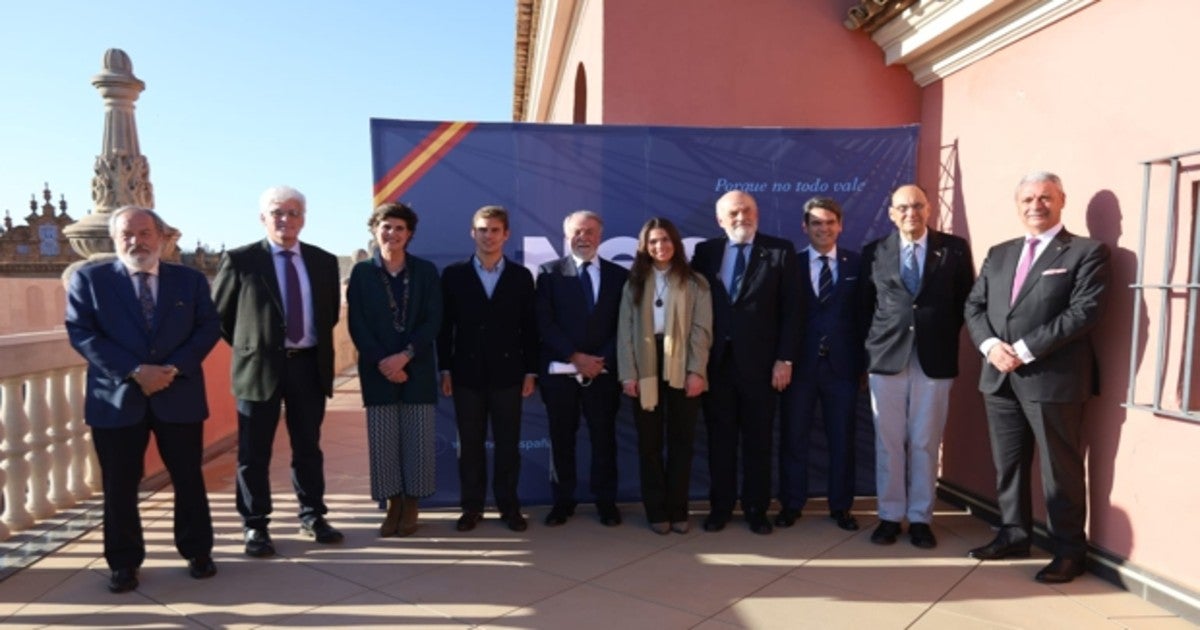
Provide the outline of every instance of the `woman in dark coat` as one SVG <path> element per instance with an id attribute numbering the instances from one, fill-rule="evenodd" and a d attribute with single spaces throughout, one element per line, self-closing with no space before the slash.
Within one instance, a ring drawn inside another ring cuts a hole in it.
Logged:
<path id="1" fill-rule="evenodd" d="M 396 202 L 376 207 L 368 223 L 376 244 L 371 258 L 358 263 L 352 270 L 347 293 L 349 330 L 359 354 L 358 371 L 366 413 L 372 498 L 379 501 L 387 500 L 387 515 L 380 529 L 381 536 L 409 535 L 417 530 L 418 500 L 435 492 L 435 419 L 436 391 L 435 342 L 442 317 L 442 301 L 437 270 L 431 262 L 406 253 L 419 219 L 410 207 Z"/>

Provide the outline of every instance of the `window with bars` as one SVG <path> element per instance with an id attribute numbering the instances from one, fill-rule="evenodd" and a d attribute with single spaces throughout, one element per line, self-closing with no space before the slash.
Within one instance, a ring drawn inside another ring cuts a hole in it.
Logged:
<path id="1" fill-rule="evenodd" d="M 1144 177 L 1141 205 L 1139 238 L 1134 281 L 1130 286 L 1133 293 L 1131 326 L 1129 379 L 1126 406 L 1165 416 L 1200 422 L 1200 367 L 1198 361 L 1197 329 L 1200 324 L 1200 150 L 1142 162 Z"/>

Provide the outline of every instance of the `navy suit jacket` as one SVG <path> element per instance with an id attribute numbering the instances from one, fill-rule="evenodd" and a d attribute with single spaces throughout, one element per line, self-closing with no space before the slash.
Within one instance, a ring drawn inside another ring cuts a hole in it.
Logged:
<path id="1" fill-rule="evenodd" d="M 540 368 L 545 374 L 551 361 L 568 362 L 571 354 L 579 352 L 603 357 L 607 371 L 616 378 L 616 336 L 620 299 L 628 274 L 626 269 L 612 262 L 597 258 L 600 262 L 600 285 L 595 306 L 591 313 L 587 313 L 586 300 L 573 258 L 569 256 L 544 264 L 540 267 L 537 281 L 535 305 L 537 324 L 541 340 Z"/>
<path id="2" fill-rule="evenodd" d="M 862 300 L 863 320 L 868 323 L 866 345 L 869 373 L 896 374 L 906 367 L 915 346 L 922 369 L 929 378 L 952 378 L 958 375 L 958 352 L 960 333 L 964 319 L 963 309 L 974 280 L 974 267 L 970 247 L 963 238 L 929 229 L 921 284 L 915 297 L 909 293 L 900 276 L 900 237 L 897 231 L 867 245 L 863 252 Z"/>
<path id="3" fill-rule="evenodd" d="M 71 277 L 65 323 L 70 343 L 88 362 L 85 418 L 88 425 L 103 428 L 130 426 L 144 421 L 148 411 L 162 422 L 185 423 L 200 422 L 208 417 L 202 362 L 220 338 L 219 320 L 210 296 L 207 279 L 198 271 L 176 264 L 161 262 L 159 267 L 158 294 L 153 325 L 148 330 L 128 269 L 117 260 L 83 267 Z M 129 375 L 140 364 L 174 365 L 180 372 L 166 389 L 147 397 Z"/>
<path id="4" fill-rule="evenodd" d="M 442 273 L 443 321 L 438 340 L 439 369 L 451 372 L 452 384 L 473 388 L 510 387 L 522 384 L 525 374 L 538 374 L 538 336 L 535 311 L 535 288 L 532 274 L 525 268 L 507 257 L 491 298 L 487 294 L 475 268 L 475 260 L 473 256 L 467 260 L 446 266 Z"/>
<path id="5" fill-rule="evenodd" d="M 729 241 L 727 237 L 714 238 L 698 244 L 694 250 L 692 268 L 707 278 L 712 291 L 713 315 L 713 346 L 709 357 L 710 375 L 712 366 L 719 365 L 732 340 L 735 364 L 738 370 L 753 377 L 770 379 L 775 360 L 792 361 L 795 355 L 799 316 L 798 275 L 794 245 L 789 241 L 757 232 L 748 254 L 747 267 L 738 294 L 731 298 L 721 275 L 722 261 Z"/>
<path id="6" fill-rule="evenodd" d="M 798 326 L 799 347 L 795 361 L 797 373 L 794 378 L 812 379 L 816 377 L 819 363 L 820 347 L 825 346 L 830 368 L 836 377 L 856 380 L 864 368 L 864 355 L 863 344 L 865 333 L 860 324 L 859 313 L 859 278 L 861 271 L 861 256 L 856 252 L 838 246 L 837 253 L 837 275 L 832 294 L 823 302 L 819 301 L 811 282 L 808 247 L 798 254 L 800 309 L 801 316 Z"/>
<path id="7" fill-rule="evenodd" d="M 985 359 L 981 371 L 980 388 L 983 393 L 996 393 L 1007 378 L 1014 393 L 1023 400 L 1056 403 L 1082 402 L 1098 391 L 1098 367 L 1090 334 L 1100 316 L 1110 276 L 1108 247 L 1102 242 L 1074 235 L 1062 229 L 1033 264 L 1015 302 L 1010 305 L 1012 285 L 1025 242 L 1023 237 L 994 246 L 989 252 L 965 307 L 968 331 L 976 347 L 992 336 L 1011 344 L 1023 339 L 1036 360 L 1008 374 L 1001 373 Z"/>

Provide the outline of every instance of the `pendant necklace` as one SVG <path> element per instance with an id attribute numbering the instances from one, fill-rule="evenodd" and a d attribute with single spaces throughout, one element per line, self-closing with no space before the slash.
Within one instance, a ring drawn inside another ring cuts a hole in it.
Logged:
<path id="1" fill-rule="evenodd" d="M 664 304 L 663 295 L 667 288 L 666 278 L 663 278 L 663 283 L 661 288 L 657 288 L 656 293 L 656 299 L 654 305 L 659 308 L 663 307 Z"/>

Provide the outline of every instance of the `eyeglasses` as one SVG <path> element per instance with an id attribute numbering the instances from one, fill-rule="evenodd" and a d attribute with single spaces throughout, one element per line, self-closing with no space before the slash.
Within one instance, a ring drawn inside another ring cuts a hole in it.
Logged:
<path id="1" fill-rule="evenodd" d="M 304 215 L 303 211 L 291 209 L 287 210 L 277 208 L 269 212 L 270 216 L 275 219 L 288 218 L 296 218 L 301 217 Z"/>
<path id="2" fill-rule="evenodd" d="M 909 211 L 919 212 L 925 209 L 926 204 L 917 202 L 919 203 L 894 205 L 890 207 L 900 213 L 905 213 Z"/>

